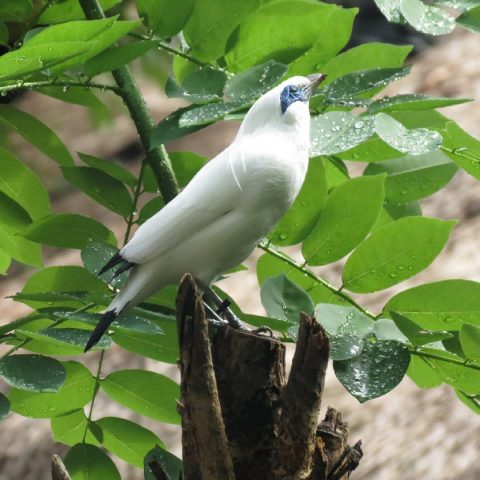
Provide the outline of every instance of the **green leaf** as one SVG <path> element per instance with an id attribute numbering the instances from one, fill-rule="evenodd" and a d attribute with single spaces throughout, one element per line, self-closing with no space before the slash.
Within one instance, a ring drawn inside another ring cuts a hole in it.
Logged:
<path id="1" fill-rule="evenodd" d="M 368 106 L 368 113 L 372 114 L 380 112 L 401 111 L 406 111 L 427 110 L 456 105 L 471 101 L 470 99 L 460 98 L 455 98 L 433 97 L 421 94 L 401 94 L 391 97 L 387 96 L 371 102 Z"/>
<path id="2" fill-rule="evenodd" d="M 234 101 L 232 102 L 225 102 L 213 103 L 199 106 L 192 109 L 188 110 L 181 114 L 179 121 L 179 127 L 184 128 L 195 127 L 209 124 L 223 118 L 226 114 L 239 111 L 249 106 L 249 101 Z"/>
<path id="3" fill-rule="evenodd" d="M 95 421 L 95 424 L 100 426 L 102 433 L 102 440 L 101 442 L 106 449 L 123 460 L 134 466 L 143 467 L 144 459 L 148 452 L 162 442 L 154 433 L 138 424 L 125 419 L 113 417 L 105 417 Z"/>
<path id="4" fill-rule="evenodd" d="M 430 363 L 437 371 L 437 377 L 446 383 L 468 395 L 475 395 L 480 394 L 480 367 L 477 363 L 473 369 L 470 365 L 463 364 L 464 360 L 460 357 L 441 351 L 435 350 L 435 354 L 445 356 L 444 360 L 436 359 L 429 359 Z M 450 360 L 457 361 L 454 363 Z"/>
<path id="5" fill-rule="evenodd" d="M 94 241 L 89 243 L 82 249 L 81 256 L 84 265 L 87 270 L 103 281 L 117 288 L 123 288 L 130 272 L 125 272 L 114 278 L 115 270 L 110 270 L 103 273 L 100 277 L 98 274 L 101 269 L 118 251 L 118 249 L 110 244 L 103 242 Z"/>
<path id="6" fill-rule="evenodd" d="M 305 274 L 291 265 L 285 260 L 275 257 L 268 253 L 266 253 L 258 259 L 256 268 L 258 280 L 260 285 L 269 279 L 285 273 L 287 278 L 306 291 L 314 303 L 325 303 L 344 304 L 344 300 L 321 283 L 320 283 L 313 278 Z"/>
<path id="7" fill-rule="evenodd" d="M 383 43 L 371 42 L 352 48 L 341 53 L 333 58 L 322 67 L 322 72 L 328 75 L 325 84 L 330 83 L 336 78 L 351 72 L 379 68 L 392 68 L 401 67 L 412 48 L 411 46 L 399 46 Z"/>
<path id="8" fill-rule="evenodd" d="M 405 67 L 389 68 L 376 68 L 348 73 L 331 81 L 324 89 L 325 103 L 330 104 L 336 104 L 343 99 L 348 99 L 356 96 L 362 94 L 362 98 L 367 92 L 374 93 L 374 90 L 387 85 L 393 81 L 403 78 L 410 73 L 410 66 Z"/>
<path id="9" fill-rule="evenodd" d="M 421 32 L 433 35 L 440 35 L 450 33 L 455 27 L 455 21 L 453 17 L 444 10 L 425 4 L 420 0 L 400 0 L 400 9 L 401 13 L 410 24 L 417 30 Z"/>
<path id="10" fill-rule="evenodd" d="M 140 41 L 112 47 L 101 52 L 101 53 L 85 62 L 83 69 L 84 74 L 89 77 L 93 77 L 105 72 L 111 71 L 128 64 L 142 55 L 155 46 L 158 42 L 151 40 L 152 41 Z"/>
<path id="11" fill-rule="evenodd" d="M 112 161 L 106 160 L 87 154 L 77 152 L 78 156 L 84 163 L 90 167 L 100 170 L 108 174 L 113 177 L 117 180 L 124 183 L 133 189 L 135 187 L 137 181 L 135 176 L 129 171 L 118 164 Z"/>
<path id="12" fill-rule="evenodd" d="M 475 412 L 475 413 L 480 414 L 480 395 L 468 395 L 461 391 L 457 390 L 456 391 L 457 397 L 468 407 Z"/>
<path id="13" fill-rule="evenodd" d="M 48 196 L 46 191 L 36 174 L 10 153 L 0 147 L 0 191 L 18 204 L 29 214 L 31 218 L 36 219 L 50 213 L 50 206 Z M 24 214 L 21 218 L 25 218 Z"/>
<path id="14" fill-rule="evenodd" d="M 85 63 L 89 59 L 95 56 L 107 48 L 113 43 L 139 25 L 140 21 L 116 21 L 115 17 L 96 20 L 80 21 L 72 21 L 65 23 L 48 27 L 29 39 L 24 45 L 28 48 L 46 45 L 52 43 L 60 43 L 66 46 L 69 42 L 76 44 L 83 42 L 89 45 L 89 49 L 85 53 L 78 55 L 74 58 L 65 60 L 60 64 L 49 69 L 54 73 L 59 73 L 74 66 Z M 69 53 L 69 49 L 65 48 L 63 53 Z"/>
<path id="15" fill-rule="evenodd" d="M 427 344 L 452 338 L 454 336 L 450 333 L 445 331 L 437 331 L 425 330 L 403 315 L 391 310 L 390 314 L 399 330 L 403 333 L 414 346 L 422 346 Z"/>
<path id="16" fill-rule="evenodd" d="M 460 330 L 460 340 L 462 348 L 465 354 L 468 359 L 476 360 L 480 360 L 480 328 L 474 325 L 464 323 Z"/>
<path id="17" fill-rule="evenodd" d="M 20 81 L 28 79 L 32 74 L 50 69 L 60 64 L 63 64 L 69 61 L 76 63 L 88 50 L 91 45 L 87 42 L 82 42 L 76 43 L 70 42 L 59 44 L 51 43 L 38 46 L 24 46 L 17 50 L 11 51 L 5 54 L 0 57 L 0 83 L 7 84 L 11 83 L 13 80 Z"/>
<path id="18" fill-rule="evenodd" d="M 379 397 L 387 393 L 400 383 L 407 370 L 410 359 L 410 354 L 405 346 L 398 342 L 389 340 L 379 340 L 375 342 L 365 339 L 363 349 L 360 355 L 350 359 L 341 361 L 334 361 L 334 368 L 336 376 L 349 392 L 362 403 L 368 400 Z"/>
<path id="19" fill-rule="evenodd" d="M 176 364 L 179 357 L 178 342 L 176 331 L 176 323 L 172 321 L 167 331 L 165 321 L 162 325 L 163 332 L 159 333 L 125 332 L 116 332 L 112 338 L 115 343 L 120 346 L 131 352 L 136 353 L 148 358 L 167 363 Z"/>
<path id="20" fill-rule="evenodd" d="M 0 421 L 7 417 L 8 413 L 10 409 L 10 403 L 7 397 L 0 393 Z"/>
<path id="21" fill-rule="evenodd" d="M 26 417 L 41 418 L 51 418 L 63 415 L 77 409 L 81 408 L 91 401 L 95 384 L 95 380 L 88 369 L 78 362 L 69 361 L 60 363 L 65 367 L 67 374 L 65 381 L 60 389 L 55 393 L 44 393 L 30 392 L 14 388 L 10 389 L 9 398 L 12 410 Z"/>
<path id="22" fill-rule="evenodd" d="M 71 448 L 63 461 L 70 475 L 71 480 L 89 480 L 93 479 L 112 480 L 121 480 L 121 477 L 114 463 L 103 450 L 95 446 L 83 443 L 79 443 Z"/>
<path id="23" fill-rule="evenodd" d="M 231 101 L 252 101 L 268 91 L 278 83 L 288 69 L 288 66 L 271 60 L 261 65 L 258 65 L 239 73 L 227 81 L 225 87 L 225 94 L 229 97 Z"/>
<path id="24" fill-rule="evenodd" d="M 422 357 L 418 355 L 411 355 L 411 358 L 407 374 L 415 383 L 419 388 L 434 388 L 439 386 L 442 384 L 442 380 L 438 377 L 436 368 L 430 363 L 430 359 Z"/>
<path id="25" fill-rule="evenodd" d="M 192 152 L 169 152 L 169 154 L 173 169 L 179 185 L 182 188 L 186 186 L 194 176 L 203 166 L 207 162 L 207 157 L 202 156 Z"/>
<path id="26" fill-rule="evenodd" d="M 195 4 L 195 0 L 181 0 L 173 4 L 168 0 L 137 0 L 136 4 L 139 17 L 143 18 L 145 24 L 161 38 L 166 38 L 171 37 L 181 31 L 192 13 Z"/>
<path id="27" fill-rule="evenodd" d="M 78 0 L 61 0 L 60 2 L 56 2 L 49 4 L 49 7 L 44 10 L 38 20 L 38 24 L 42 25 L 49 24 L 63 23 L 68 21 L 85 19 L 85 15 Z M 100 5 L 104 11 L 109 9 L 120 2 L 120 0 L 99 0 Z"/>
<path id="28" fill-rule="evenodd" d="M 163 422 L 176 424 L 180 423 L 180 419 L 176 410 L 176 403 L 179 397 L 179 386 L 174 382 L 163 375 L 148 371 L 140 370 L 121 370 L 113 373 L 106 377 L 101 383 L 101 387 L 105 393 L 113 399 L 130 409 L 140 414 Z"/>
<path id="29" fill-rule="evenodd" d="M 384 207 L 389 216 L 394 220 L 396 220 L 404 217 L 415 216 L 422 216 L 422 211 L 420 203 L 417 201 L 407 203 L 386 203 Z"/>
<path id="30" fill-rule="evenodd" d="M 474 32 L 480 32 L 480 6 L 477 6 L 457 17 L 456 22 L 460 24 L 470 30 Z"/>
<path id="31" fill-rule="evenodd" d="M 311 121 L 310 148 L 310 156 L 323 155 L 331 155 L 348 150 L 363 142 L 374 133 L 374 118 L 369 116 L 359 117 L 349 112 L 336 111 L 314 116 Z"/>
<path id="32" fill-rule="evenodd" d="M 444 137 L 444 148 L 442 147 L 443 151 L 457 164 L 468 173 L 478 179 L 480 179 L 480 141 L 470 135 L 463 130 L 454 122 L 448 122 L 446 125 L 446 134 Z"/>
<path id="33" fill-rule="evenodd" d="M 382 209 L 384 200 L 384 187 L 385 175 L 378 175 L 374 177 L 358 177 L 347 181 L 336 187 L 330 194 L 319 220 L 303 243 L 301 252 L 309 265 L 324 265 L 341 259 L 357 246 L 369 233 L 376 221 Z"/>
<path id="34" fill-rule="evenodd" d="M 362 143 L 344 152 L 341 152 L 337 155 L 339 159 L 344 160 L 366 162 L 376 162 L 398 158 L 400 155 L 398 151 L 383 141 L 376 134 Z"/>
<path id="35" fill-rule="evenodd" d="M 168 77 L 165 86 L 165 94 L 170 98 L 181 98 L 188 102 L 198 104 L 209 103 L 215 101 L 220 101 L 223 94 L 223 90 L 227 77 L 225 73 L 208 67 L 201 67 L 197 70 L 195 70 L 186 76 L 182 85 L 179 85 L 175 79 L 171 76 Z"/>
<path id="36" fill-rule="evenodd" d="M 9 31 L 7 26 L 5 22 L 0 20 L 0 45 L 6 45 L 8 44 L 9 36 Z"/>
<path id="37" fill-rule="evenodd" d="M 95 422 L 88 422 L 83 409 L 78 409 L 69 414 L 56 417 L 51 419 L 51 427 L 53 440 L 66 445 L 71 446 L 82 442 L 85 430 L 86 431 L 85 442 L 89 444 L 99 445 L 99 442 L 96 437 L 101 438 L 102 432 L 101 430 Z"/>
<path id="38" fill-rule="evenodd" d="M 278 276 L 268 279 L 262 285 L 260 294 L 262 303 L 266 310 L 269 316 L 288 322 L 294 325 L 298 325 L 300 312 L 303 312 L 309 315 L 313 314 L 314 305 L 310 297 L 307 292 L 287 278 L 284 273 Z"/>
<path id="39" fill-rule="evenodd" d="M 155 464 L 160 465 L 169 476 L 170 477 L 164 480 L 173 480 L 180 479 L 182 475 L 183 467 L 182 461 L 177 457 L 166 450 L 162 449 L 158 445 L 148 453 L 144 460 L 144 472 L 145 480 L 157 480 L 158 476 L 153 474 L 150 464 Z"/>
<path id="40" fill-rule="evenodd" d="M 22 330 L 17 330 L 16 332 L 24 336 L 49 344 L 60 347 L 67 348 L 70 353 L 66 353 L 64 354 L 76 355 L 81 354 L 84 350 L 86 344 L 91 335 L 91 331 L 77 328 L 47 328 L 37 332 L 29 332 Z M 111 345 L 110 337 L 104 335 L 97 344 L 92 349 L 101 350 L 109 348 Z"/>
<path id="41" fill-rule="evenodd" d="M 336 157 L 324 157 L 325 172 L 327 185 L 329 190 L 343 183 L 349 179 L 348 171 L 343 161 Z"/>
<path id="42" fill-rule="evenodd" d="M 460 330 L 462 324 L 467 323 L 480 326 L 480 283 L 466 280 L 445 280 L 418 286 L 399 293 L 390 299 L 384 307 L 383 313 L 395 311 L 409 318 L 423 329 L 442 330 Z"/>
<path id="43" fill-rule="evenodd" d="M 66 180 L 97 202 L 114 212 L 126 218 L 130 215 L 132 207 L 132 200 L 130 195 L 124 184 L 105 172 L 96 168 L 88 167 L 61 167 L 64 176 Z"/>
<path id="44" fill-rule="evenodd" d="M 406 217 L 391 223 L 373 232 L 369 238 L 362 242 L 347 260 L 343 273 L 343 284 L 348 290 L 360 293 L 367 293 L 384 289 L 401 282 L 415 275 L 430 265 L 439 254 L 448 240 L 449 233 L 457 222 L 423 217 Z"/>
<path id="45" fill-rule="evenodd" d="M 40 93 L 67 103 L 70 103 L 76 105 L 80 105 L 92 109 L 92 112 L 104 114 L 106 110 L 105 105 L 100 101 L 92 90 L 89 90 L 84 87 L 76 86 L 69 86 L 66 90 L 65 87 L 60 88 L 56 85 L 51 87 L 45 87 L 36 89 L 36 91 Z"/>
<path id="46" fill-rule="evenodd" d="M 384 318 L 380 318 L 382 319 L 377 319 L 374 323 L 374 332 L 377 339 L 384 340 L 393 340 L 402 343 L 409 343 L 407 338 L 401 331 L 397 326 L 393 320 Z"/>
<path id="47" fill-rule="evenodd" d="M 8 268 L 8 261 L 6 257 L 11 257 L 22 263 L 37 267 L 42 267 L 41 254 L 41 247 L 21 237 L 17 236 L 15 232 L 10 228 L 0 224 L 0 243 L 2 250 L 2 259 L 4 268 Z"/>
<path id="48" fill-rule="evenodd" d="M 152 149 L 161 144 L 164 144 L 178 139 L 189 134 L 198 131 L 206 125 L 198 125 L 186 127 L 180 125 L 180 119 L 183 115 L 197 107 L 193 106 L 188 107 L 183 107 L 173 112 L 155 126 L 152 131 L 150 139 L 150 148 Z"/>
<path id="49" fill-rule="evenodd" d="M 155 197 L 144 205 L 140 211 L 138 218 L 138 223 L 141 224 L 157 213 L 163 208 L 164 204 L 162 197 Z"/>
<path id="50" fill-rule="evenodd" d="M 86 246 L 89 242 L 103 240 L 115 243 L 116 241 L 111 231 L 94 219 L 77 214 L 61 213 L 44 217 L 32 223 L 20 233 L 24 237 L 35 242 L 58 247 L 65 248 L 81 249 Z"/>
<path id="51" fill-rule="evenodd" d="M 74 164 L 72 157 L 65 146 L 55 133 L 43 123 L 41 121 L 27 113 L 17 109 L 9 105 L 0 105 L 0 123 L 14 130 L 43 153 L 61 165 L 69 166 Z"/>
<path id="52" fill-rule="evenodd" d="M 393 118 L 383 113 L 380 113 L 375 116 L 375 129 L 380 138 L 397 150 L 403 153 L 409 153 L 413 155 L 417 155 L 427 153 L 434 150 L 440 146 L 443 140 L 442 136 L 436 131 L 422 128 L 409 130 Z"/>
<path id="53" fill-rule="evenodd" d="M 400 11 L 400 0 L 374 0 L 377 6 L 385 16 L 389 22 L 398 23 L 404 23 L 405 21 Z"/>
<path id="54" fill-rule="evenodd" d="M 317 320 L 326 330 L 330 338 L 330 358 L 333 360 L 344 360 L 355 357 L 361 353 L 364 345 L 364 338 L 370 334 L 373 330 L 375 322 L 353 306 L 342 306 L 330 304 L 316 304 L 314 316 Z"/>
<path id="55" fill-rule="evenodd" d="M 327 194 L 327 187 L 324 163 L 321 158 L 310 160 L 306 177 L 298 196 L 293 204 L 277 225 L 275 229 L 269 237 L 274 244 L 281 246 L 293 245 L 298 243 L 305 239 L 316 223 L 326 202 Z"/>
<path id="56" fill-rule="evenodd" d="M 19 23 L 27 21 L 32 13 L 33 7 L 31 0 L 3 0 L 0 6 L 0 19 L 4 21 L 10 22 L 14 22 Z"/>
<path id="57" fill-rule="evenodd" d="M 22 294 L 32 294 L 50 292 L 75 292 L 88 291 L 91 293 L 110 293 L 105 284 L 84 268 L 76 266 L 55 266 L 45 268 L 31 276 L 22 289 Z M 46 302 L 33 300 L 22 300 L 22 302 L 33 308 L 42 308 Z M 79 306 L 77 301 L 67 300 L 58 303 L 65 306 Z"/>
<path id="58" fill-rule="evenodd" d="M 0 375 L 7 383 L 16 388 L 33 392 L 56 392 L 64 384 L 66 376 L 66 371 L 62 364 L 55 359 L 38 355 L 23 354 L 21 355 L 13 355 L 5 357 L 0 361 Z"/>
<path id="59" fill-rule="evenodd" d="M 435 151 L 427 154 L 419 155 L 409 155 L 396 159 L 369 164 L 363 175 L 368 175 L 384 173 L 388 175 L 385 181 L 385 198 L 388 203 L 405 203 L 427 197 L 436 192 L 448 184 L 459 168 L 441 151 Z"/>
<path id="60" fill-rule="evenodd" d="M 289 66 L 289 75 L 305 75 L 323 70 L 323 65 L 341 51 L 345 46 L 350 38 L 352 31 L 353 23 L 358 12 L 358 8 L 351 8 L 347 9 L 343 8 L 331 12 L 328 25 L 326 25 L 318 39 L 313 43 L 312 47 L 303 54 L 295 59 Z"/>
<path id="61" fill-rule="evenodd" d="M 343 30 L 338 42 L 331 42 L 331 35 L 338 31 L 338 27 L 333 25 L 336 22 L 342 22 L 342 13 L 347 22 L 351 22 L 352 12 L 345 11 L 340 13 L 339 7 L 306 0 L 278 0 L 265 3 L 257 9 L 240 24 L 235 44 L 226 55 L 226 60 L 230 70 L 241 71 L 251 66 L 265 62 L 271 59 L 281 63 L 288 64 L 303 55 L 316 45 L 315 53 L 319 50 L 318 44 L 322 39 L 326 39 L 325 46 L 329 49 L 328 56 L 319 56 L 318 63 L 322 63 L 327 59 L 333 57 L 344 44 L 348 33 Z M 302 70 L 297 67 L 297 73 Z"/>
<path id="62" fill-rule="evenodd" d="M 223 55 L 225 51 L 227 42 L 229 36 L 245 17 L 256 10 L 260 3 L 260 0 L 230 0 L 228 4 L 221 0 L 197 0 L 192 13 L 183 31 L 186 39 L 191 49 L 191 54 L 197 58 L 204 61 L 209 61 L 214 60 Z"/>

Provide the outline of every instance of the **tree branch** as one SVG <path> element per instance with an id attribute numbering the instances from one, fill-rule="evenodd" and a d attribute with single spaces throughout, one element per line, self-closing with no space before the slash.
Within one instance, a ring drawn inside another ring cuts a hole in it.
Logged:
<path id="1" fill-rule="evenodd" d="M 120 93 L 129 111 L 131 117 L 135 124 L 146 155 L 144 162 L 148 162 L 152 169 L 159 187 L 160 192 L 165 203 L 166 203 L 175 197 L 179 191 L 177 182 L 168 155 L 163 145 L 150 149 L 150 137 L 154 125 L 154 121 L 150 113 L 135 81 L 127 66 L 123 66 L 111 72 L 114 78 Z M 88 19 L 98 19 L 105 18 L 105 15 L 97 0 L 79 0 L 85 14 Z"/>

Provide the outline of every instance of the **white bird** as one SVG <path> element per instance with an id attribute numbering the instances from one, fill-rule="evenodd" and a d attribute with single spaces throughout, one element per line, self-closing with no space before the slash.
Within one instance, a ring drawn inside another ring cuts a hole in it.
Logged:
<path id="1" fill-rule="evenodd" d="M 305 77 L 299 76 L 290 78 L 266 93 L 257 100 L 246 115 L 232 144 L 205 165 L 178 196 L 138 228 L 132 239 L 101 269 L 100 274 L 121 263 L 120 271 L 132 269 L 126 284 L 106 310 L 87 343 L 85 352 L 94 345 L 120 313 L 135 306 L 166 285 L 177 283 L 186 272 L 191 273 L 201 288 L 205 289 L 223 273 L 246 259 L 262 239 L 275 226 L 297 197 L 306 175 L 310 135 L 310 118 L 308 101 L 314 89 L 325 77 L 322 73 Z"/>

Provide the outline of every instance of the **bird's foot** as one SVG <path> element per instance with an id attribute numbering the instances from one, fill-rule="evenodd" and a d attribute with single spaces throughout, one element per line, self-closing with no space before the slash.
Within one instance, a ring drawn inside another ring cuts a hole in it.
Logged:
<path id="1" fill-rule="evenodd" d="M 273 330 L 269 327 L 265 326 L 262 326 L 255 329 L 249 330 L 250 333 L 263 336 L 263 335 L 273 338 L 274 336 Z"/>
<path id="2" fill-rule="evenodd" d="M 219 316 L 217 312 L 210 307 L 206 302 L 204 302 L 204 306 L 210 324 L 216 327 L 224 327 L 228 325 L 228 322 Z"/>

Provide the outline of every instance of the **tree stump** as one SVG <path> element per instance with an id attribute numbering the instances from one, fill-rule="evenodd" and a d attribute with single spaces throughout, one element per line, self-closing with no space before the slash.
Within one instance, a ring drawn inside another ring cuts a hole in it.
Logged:
<path id="1" fill-rule="evenodd" d="M 313 317 L 301 314 L 297 344 L 288 381 L 285 370 L 285 346 L 276 339 L 261 336 L 228 327 L 209 329 L 201 297 L 191 276 L 186 274 L 181 283 L 177 298 L 177 318 L 180 348 L 181 397 L 178 409 L 182 418 L 183 480 L 346 480 L 359 463 L 362 453 L 360 441 L 353 448 L 347 445 L 348 425 L 342 422 L 340 413 L 329 407 L 325 419 L 317 426 L 329 351 L 328 336 Z"/>

